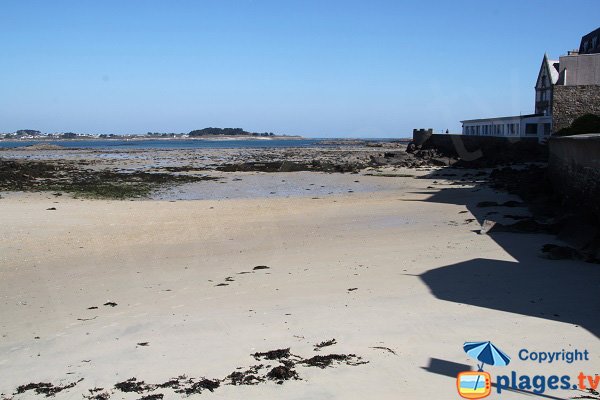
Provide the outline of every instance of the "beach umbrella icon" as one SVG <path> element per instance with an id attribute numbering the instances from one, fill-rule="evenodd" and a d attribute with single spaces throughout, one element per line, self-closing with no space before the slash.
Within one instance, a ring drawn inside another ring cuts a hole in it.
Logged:
<path id="1" fill-rule="evenodd" d="M 481 362 L 481 365 L 478 365 L 479 371 L 483 371 L 483 365 L 485 364 L 497 366 L 507 366 L 510 362 L 510 357 L 503 352 L 489 341 L 484 342 L 466 342 L 463 346 L 464 351 L 471 357 Z"/>
<path id="2" fill-rule="evenodd" d="M 499 349 L 489 341 L 484 342 L 466 342 L 463 346 L 464 351 L 471 357 L 481 362 L 481 365 L 478 364 L 478 371 L 483 371 L 483 365 L 485 364 L 497 366 L 507 366 L 510 362 L 510 357 Z M 478 374 L 474 387 L 477 388 L 480 377 Z"/>

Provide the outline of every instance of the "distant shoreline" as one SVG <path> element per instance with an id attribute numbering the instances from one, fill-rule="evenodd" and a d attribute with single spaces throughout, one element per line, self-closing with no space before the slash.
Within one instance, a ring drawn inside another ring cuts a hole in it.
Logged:
<path id="1" fill-rule="evenodd" d="M 22 138 L 0 138 L 0 141 L 5 142 L 25 142 L 38 141 L 42 142 L 57 141 L 65 142 L 84 141 L 132 141 L 155 140 L 175 141 L 188 140 L 210 140 L 214 141 L 223 140 L 262 140 L 266 141 L 273 140 L 306 140 L 306 138 L 299 136 L 264 136 L 242 135 L 205 135 L 207 136 L 183 137 L 154 137 L 140 136 L 132 137 L 128 136 L 104 138 L 96 137 L 60 138 L 44 137 Z"/>

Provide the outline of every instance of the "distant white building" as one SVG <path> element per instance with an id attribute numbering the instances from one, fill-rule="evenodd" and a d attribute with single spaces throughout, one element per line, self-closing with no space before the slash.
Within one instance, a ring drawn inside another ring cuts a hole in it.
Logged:
<path id="1" fill-rule="evenodd" d="M 462 135 L 489 136 L 512 137 L 529 137 L 541 139 L 550 135 L 552 118 L 543 114 L 532 114 L 528 115 L 501 117 L 482 119 L 477 119 L 461 121 L 463 128 Z"/>
<path id="2" fill-rule="evenodd" d="M 558 61 L 550 60 L 545 53 L 537 78 L 535 88 L 536 93 L 535 104 L 535 114 L 467 120 L 462 121 L 462 135 L 492 136 L 509 137 L 526 137 L 537 138 L 540 142 L 552 134 L 552 114 L 551 110 L 552 104 L 553 87 L 557 83 L 559 76 L 559 65 Z"/>

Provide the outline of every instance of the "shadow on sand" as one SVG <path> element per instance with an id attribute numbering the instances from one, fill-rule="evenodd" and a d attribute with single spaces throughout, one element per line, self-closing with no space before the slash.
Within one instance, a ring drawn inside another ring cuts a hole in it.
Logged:
<path id="1" fill-rule="evenodd" d="M 567 323 L 580 326 L 600 338 L 600 265 L 568 260 L 553 261 L 540 257 L 540 250 L 543 244 L 557 240 L 553 235 L 499 232 L 488 234 L 492 239 L 514 258 L 516 262 L 477 258 L 464 262 L 445 266 L 423 273 L 420 277 L 438 299 Z M 527 213 L 526 208 L 486 207 L 478 207 L 471 192 L 480 190 L 489 193 L 490 201 L 506 200 L 509 195 L 496 192 L 481 185 L 475 188 L 469 187 L 448 187 L 436 193 L 425 201 L 430 202 L 464 205 L 480 223 L 492 212 L 498 212 L 492 217 L 500 217 L 504 214 Z M 468 171 L 448 168 L 433 174 L 431 177 L 447 176 L 449 171 L 457 174 L 454 182 L 463 183 L 458 179 Z M 527 241 L 522 240 L 525 236 L 529 237 Z"/>

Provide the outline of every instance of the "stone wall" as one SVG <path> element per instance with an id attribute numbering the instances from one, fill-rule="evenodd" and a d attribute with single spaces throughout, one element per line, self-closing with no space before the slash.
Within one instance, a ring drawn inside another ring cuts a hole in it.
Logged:
<path id="1" fill-rule="evenodd" d="M 600 115 L 600 85 L 570 86 L 555 85 L 553 92 L 553 103 L 552 107 L 553 131 L 556 132 L 563 128 L 569 127 L 576 118 L 588 113 Z"/>
<path id="2" fill-rule="evenodd" d="M 456 157 L 466 162 L 474 162 L 482 165 L 529 161 L 543 161 L 547 160 L 547 146 L 539 144 L 537 137 L 531 138 L 523 138 L 517 137 L 513 138 L 503 137 L 445 134 L 431 134 L 421 146 L 422 149 L 436 149 L 444 155 L 450 157 Z"/>
<path id="3" fill-rule="evenodd" d="M 416 146 L 420 146 L 424 143 L 430 138 L 433 133 L 433 129 L 429 128 L 431 129 L 413 129 L 413 142 Z"/>
<path id="4" fill-rule="evenodd" d="M 591 134 L 562 137 L 552 137 L 549 142 L 549 175 L 555 189 L 559 193 L 566 204 L 580 208 L 584 207 L 593 212 L 600 222 L 600 134 Z"/>

